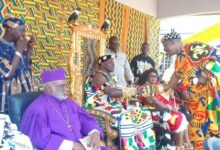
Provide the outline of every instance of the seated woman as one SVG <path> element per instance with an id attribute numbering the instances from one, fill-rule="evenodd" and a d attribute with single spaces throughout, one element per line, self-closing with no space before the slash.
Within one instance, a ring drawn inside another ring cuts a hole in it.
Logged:
<path id="1" fill-rule="evenodd" d="M 92 78 L 88 79 L 85 84 L 85 102 L 86 100 L 85 107 L 88 109 L 96 109 L 104 111 L 110 114 L 115 117 L 117 117 L 119 121 L 117 126 L 120 134 L 121 149 L 151 149 L 155 147 L 155 140 L 154 133 L 151 128 L 153 126 L 151 117 L 150 112 L 143 108 L 135 107 L 129 110 L 128 102 L 128 98 L 131 98 L 133 96 L 140 95 L 144 92 L 143 88 L 119 88 L 117 84 L 117 80 L 109 74 L 114 71 L 114 63 L 112 55 L 105 55 L 98 58 L 99 69 Z M 136 126 L 144 130 L 136 131 Z"/>
<path id="2" fill-rule="evenodd" d="M 161 92 L 163 90 L 159 89 L 161 87 L 158 82 L 158 74 L 156 70 L 152 68 L 151 69 L 144 72 L 140 78 L 138 82 L 139 86 L 147 86 L 152 88 L 152 92 L 149 94 L 153 96 L 145 96 L 140 98 L 141 101 L 143 105 L 153 106 L 154 107 L 159 108 L 166 109 L 170 110 L 170 115 L 171 115 L 167 121 L 169 125 L 170 130 L 174 133 L 175 137 L 175 144 L 177 148 L 183 150 L 188 149 L 192 149 L 188 136 L 188 130 L 187 125 L 188 127 L 188 122 L 186 119 L 185 115 L 179 111 L 179 107 L 176 103 L 176 99 L 173 95 L 173 91 Z M 154 116 L 153 119 L 154 121 Z"/>

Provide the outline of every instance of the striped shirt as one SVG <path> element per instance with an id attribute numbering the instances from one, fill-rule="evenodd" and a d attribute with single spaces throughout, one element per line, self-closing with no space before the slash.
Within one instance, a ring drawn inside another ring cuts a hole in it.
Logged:
<path id="1" fill-rule="evenodd" d="M 26 92 L 34 91 L 38 89 L 38 88 L 34 86 L 34 79 L 32 73 L 31 67 L 28 60 L 27 54 L 25 51 L 22 55 L 22 58 L 13 76 L 9 79 L 6 78 L 7 76 L 10 72 L 12 68 L 12 61 L 16 50 L 14 46 L 14 43 L 11 43 L 2 38 L 1 40 L 0 38 L 0 79 L 1 77 L 0 84 L 0 112 L 7 113 L 8 113 L 8 101 L 7 103 L 8 96 L 15 94 Z"/>

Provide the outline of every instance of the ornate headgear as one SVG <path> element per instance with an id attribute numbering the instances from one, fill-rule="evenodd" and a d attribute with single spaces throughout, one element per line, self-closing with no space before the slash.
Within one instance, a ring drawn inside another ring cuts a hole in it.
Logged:
<path id="1" fill-rule="evenodd" d="M 25 21 L 24 23 L 21 19 L 14 17 L 7 17 L 9 18 L 5 18 L 2 22 L 2 24 L 3 28 L 7 28 L 5 29 L 11 28 L 15 28 L 22 25 L 25 25 Z"/>
<path id="2" fill-rule="evenodd" d="M 63 68 L 59 68 L 55 70 L 50 70 L 42 72 L 41 77 L 43 85 L 44 84 L 50 82 L 62 80 L 66 80 L 65 76 L 65 72 Z"/>
<path id="3" fill-rule="evenodd" d="M 164 35 L 164 38 L 163 36 L 162 41 L 173 39 L 181 39 L 181 37 L 179 33 L 178 33 L 173 29 L 171 29 L 171 32 Z"/>
<path id="4" fill-rule="evenodd" d="M 114 58 L 114 56 L 112 55 L 102 55 L 104 56 L 100 56 L 98 59 L 98 64 L 101 65 L 101 63 L 102 63 L 112 58 Z"/>

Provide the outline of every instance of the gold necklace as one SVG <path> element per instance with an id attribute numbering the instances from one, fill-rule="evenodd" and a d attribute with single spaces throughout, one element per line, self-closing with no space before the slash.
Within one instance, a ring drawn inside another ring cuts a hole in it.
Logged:
<path id="1" fill-rule="evenodd" d="M 68 129 L 69 129 L 70 132 L 73 132 L 73 129 L 71 123 L 70 125 L 69 117 L 66 104 L 65 102 L 65 107 L 66 119 L 67 119 L 66 121 L 64 117 L 62 117 L 64 116 L 60 114 L 62 113 L 58 113 L 60 112 L 52 105 L 53 104 L 48 101 L 50 100 L 47 100 L 48 103 L 54 110 L 59 116 L 66 124 Z"/>

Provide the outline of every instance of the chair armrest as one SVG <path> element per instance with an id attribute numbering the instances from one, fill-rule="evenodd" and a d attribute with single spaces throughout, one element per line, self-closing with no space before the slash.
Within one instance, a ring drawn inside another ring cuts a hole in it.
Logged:
<path id="1" fill-rule="evenodd" d="M 92 115 L 95 116 L 96 116 L 100 117 L 105 118 L 106 121 L 111 122 L 117 121 L 117 119 L 113 117 L 109 114 L 106 112 L 99 110 L 91 109 L 87 109 L 87 112 Z"/>
<path id="2" fill-rule="evenodd" d="M 116 129 L 112 128 L 111 124 L 112 122 L 116 122 L 117 120 L 117 119 L 113 117 L 109 114 L 106 112 L 99 110 L 91 109 L 87 109 L 87 112 L 91 115 L 95 117 L 97 117 L 102 118 L 105 122 L 105 126 L 107 137 L 112 137 L 110 138 L 114 139 L 118 137 L 118 134 Z"/>

